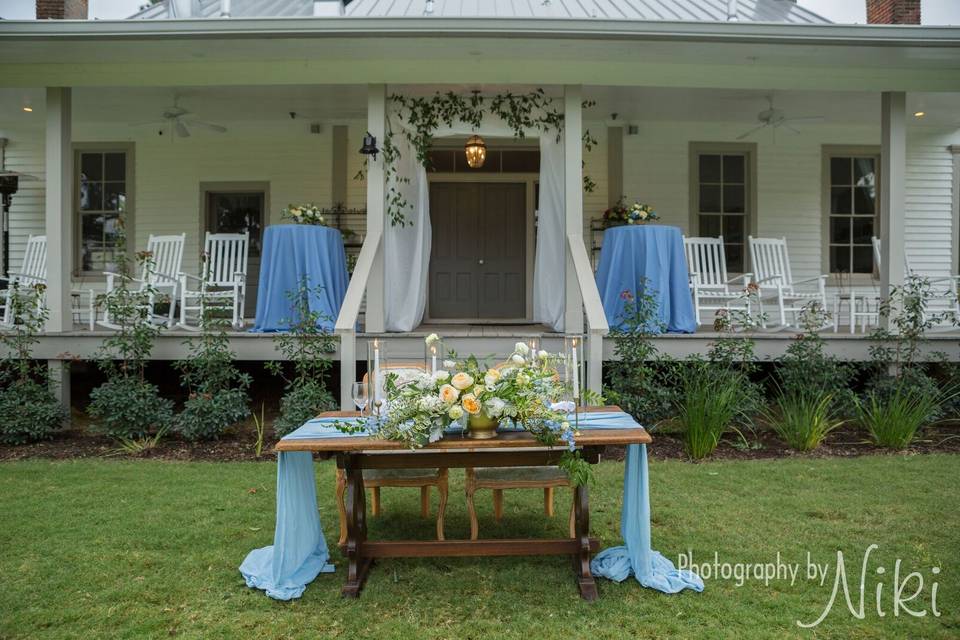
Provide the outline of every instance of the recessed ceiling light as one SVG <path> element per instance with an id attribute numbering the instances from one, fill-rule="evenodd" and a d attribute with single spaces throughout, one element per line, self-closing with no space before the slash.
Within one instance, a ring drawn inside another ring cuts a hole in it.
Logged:
<path id="1" fill-rule="evenodd" d="M 922 118 L 926 115 L 924 111 L 918 111 L 914 113 L 914 116 L 917 118 Z"/>
<path id="2" fill-rule="evenodd" d="M 31 113 L 33 112 L 33 108 L 30 106 L 23 106 L 22 109 L 24 112 Z"/>

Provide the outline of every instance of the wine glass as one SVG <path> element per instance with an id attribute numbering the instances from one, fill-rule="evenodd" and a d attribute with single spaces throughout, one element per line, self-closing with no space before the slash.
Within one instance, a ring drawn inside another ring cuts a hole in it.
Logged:
<path id="1" fill-rule="evenodd" d="M 351 392 L 353 401 L 362 416 L 369 402 L 369 390 L 368 383 L 364 381 L 353 383 Z"/>

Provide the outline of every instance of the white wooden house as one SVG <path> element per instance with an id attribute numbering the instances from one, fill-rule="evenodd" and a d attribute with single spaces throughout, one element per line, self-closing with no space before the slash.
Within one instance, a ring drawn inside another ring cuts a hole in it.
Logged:
<path id="1" fill-rule="evenodd" d="M 599 385 L 606 327 L 591 267 L 603 237 L 590 224 L 622 196 L 652 204 L 666 222 L 692 235 L 725 235 L 730 271 L 749 270 L 747 235 L 787 238 L 795 278 L 830 274 L 830 294 L 857 286 L 883 291 L 901 281 L 905 250 L 915 271 L 939 277 L 958 271 L 958 203 L 960 199 L 960 28 L 833 24 L 788 0 L 511 1 L 507 0 L 352 0 L 162 0 L 125 21 L 49 20 L 0 22 L 0 127 L 6 170 L 32 175 L 11 198 L 7 263 L 13 271 L 31 234 L 47 235 L 49 326 L 37 353 L 57 366 L 68 354 L 90 356 L 105 332 L 84 330 L 70 291 L 102 288 L 112 220 L 122 206 L 135 250 L 151 235 L 187 233 L 184 270 L 196 274 L 204 231 L 217 231 L 213 208 L 244 212 L 256 236 L 293 201 L 366 211 L 344 222 L 364 241 L 338 326 L 345 398 L 358 360 L 365 358 L 364 335 L 385 333 L 392 295 L 383 257 L 392 229 L 385 217 L 383 164 L 372 161 L 360 180 L 362 136 L 368 131 L 383 141 L 388 94 L 431 95 L 438 91 L 523 92 L 542 87 L 565 113 L 562 235 L 565 267 L 552 274 L 565 330 L 589 335 L 591 385 Z M 561 333 L 537 324 L 533 309 L 540 156 L 536 142 L 490 137 L 486 143 L 498 163 L 476 173 L 458 163 L 466 134 L 437 139 L 437 152 L 451 154 L 429 177 L 429 188 L 475 201 L 480 193 L 511 190 L 510 218 L 482 230 L 486 239 L 523 237 L 509 267 L 521 275 L 523 297 L 484 313 L 454 313 L 420 284 L 426 307 L 420 325 L 392 336 L 398 352 L 419 353 L 424 332 L 440 329 L 461 350 L 497 349 L 523 335 L 540 332 L 549 346 Z M 270 336 L 237 332 L 232 340 L 239 357 L 258 361 L 275 357 Z M 678 355 L 702 349 L 709 335 L 663 337 L 664 349 Z M 175 122 L 145 125 L 177 111 L 225 130 L 193 125 L 183 137 Z M 167 332 L 153 356 L 167 360 L 182 355 L 182 334 Z M 852 358 L 867 354 L 863 338 L 837 335 L 830 342 Z M 762 336 L 760 355 L 781 353 L 789 335 Z M 881 269 L 875 271 L 870 240 L 883 237 Z M 749 132 L 766 119 L 812 118 Z M 250 266 L 248 315 L 255 305 L 256 265 Z M 79 184 L 82 171 L 95 196 L 81 203 Z M 578 141 L 586 128 L 599 143 L 586 152 Z M 440 194 L 432 199 L 430 217 L 443 216 Z M 597 185 L 584 193 L 583 172 Z"/>

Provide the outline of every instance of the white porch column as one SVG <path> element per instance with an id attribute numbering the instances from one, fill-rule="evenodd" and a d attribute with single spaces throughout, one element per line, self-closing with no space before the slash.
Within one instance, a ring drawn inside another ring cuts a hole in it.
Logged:
<path id="1" fill-rule="evenodd" d="M 375 160 L 368 156 L 367 171 L 367 235 L 375 233 L 382 236 L 385 218 L 385 175 L 382 154 Z M 367 285 L 366 296 L 365 329 L 367 333 L 382 333 L 385 329 L 384 306 L 384 247 L 381 241 Z M 377 144 L 383 146 L 386 130 L 385 124 L 386 114 L 386 85 L 368 85 L 368 119 L 367 130 L 377 139 Z"/>
<path id="2" fill-rule="evenodd" d="M 46 327 L 47 332 L 64 332 L 72 329 L 71 295 L 71 274 L 73 247 L 72 202 L 73 167 L 71 119 L 71 88 L 49 87 L 46 93 L 46 132 L 45 155 L 46 180 L 45 193 L 45 232 L 47 239 L 47 275 L 46 306 L 50 312 Z"/>
<path id="3" fill-rule="evenodd" d="M 564 152 L 565 231 L 568 241 L 566 245 L 565 296 L 564 328 L 567 333 L 582 333 L 584 328 L 583 313 L 583 303 L 578 283 L 576 270 L 569 245 L 571 240 L 580 237 L 582 242 L 583 224 L 582 117 L 582 88 L 578 85 L 564 86 Z"/>
<path id="4" fill-rule="evenodd" d="M 881 253 L 880 280 L 882 297 L 887 299 L 892 288 L 903 284 L 905 272 L 905 205 L 906 141 L 906 94 L 902 92 L 884 92 L 881 96 L 881 114 L 882 144 L 880 173 Z M 889 318 L 881 320 L 887 325 Z"/>

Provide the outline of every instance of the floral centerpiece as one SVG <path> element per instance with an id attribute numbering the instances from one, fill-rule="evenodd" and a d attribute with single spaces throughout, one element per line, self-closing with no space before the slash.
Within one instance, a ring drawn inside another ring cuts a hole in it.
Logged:
<path id="1" fill-rule="evenodd" d="M 636 202 L 628 207 L 625 203 L 625 201 L 622 197 L 618 203 L 606 210 L 603 215 L 604 228 L 626 225 L 643 224 L 654 221 L 659 220 L 659 218 L 652 206 L 644 203 Z"/>
<path id="2" fill-rule="evenodd" d="M 361 426 L 382 438 L 403 442 L 413 449 L 420 448 L 441 438 L 450 427 L 459 427 L 475 437 L 495 437 L 498 424 L 507 423 L 532 433 L 540 444 L 552 446 L 562 443 L 567 447 L 559 463 L 577 483 L 586 481 L 590 469 L 575 447 L 576 431 L 566 417 L 574 408 L 573 402 L 560 402 L 568 390 L 562 382 L 557 367 L 560 357 L 544 351 L 533 352 L 527 344 L 518 342 L 506 362 L 487 368 L 475 355 L 459 360 L 454 352 L 442 362 L 443 368 L 402 378 L 394 373 L 387 373 L 385 381 L 387 400 L 386 414 L 378 420 L 371 418 Z M 354 431 L 358 427 L 348 426 L 343 431 Z"/>
<path id="3" fill-rule="evenodd" d="M 325 226 L 327 222 L 322 212 L 323 210 L 312 203 L 296 205 L 291 204 L 282 210 L 282 218 L 291 220 L 296 224 Z"/>

